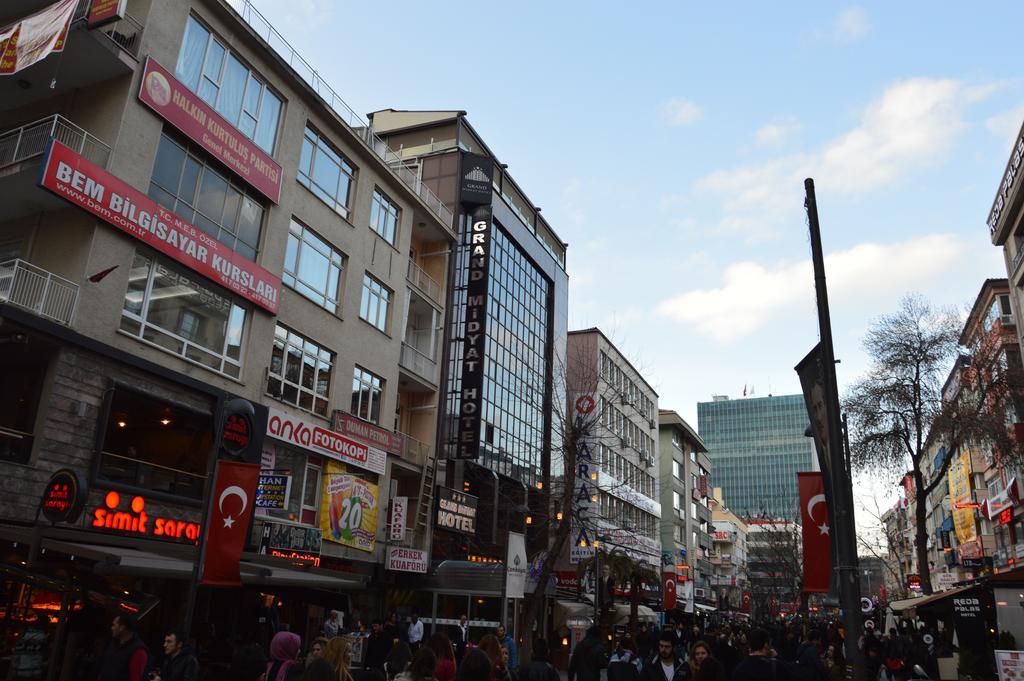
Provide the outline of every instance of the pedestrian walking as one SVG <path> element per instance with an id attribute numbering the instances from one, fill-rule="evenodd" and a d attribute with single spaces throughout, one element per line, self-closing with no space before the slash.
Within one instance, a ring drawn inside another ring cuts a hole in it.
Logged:
<path id="1" fill-rule="evenodd" d="M 98 681 L 143 681 L 149 658 L 148 651 L 137 633 L 138 622 L 133 614 L 121 613 L 114 617 L 111 626 L 111 640 L 101 660 Z"/>
<path id="2" fill-rule="evenodd" d="M 645 666 L 641 674 L 641 681 L 691 681 L 690 669 L 682 657 L 676 651 L 676 644 L 677 638 L 674 632 L 664 632 L 659 638 L 657 655 L 652 658 Z"/>
<path id="3" fill-rule="evenodd" d="M 425 646 L 416 652 L 411 662 L 406 670 L 396 676 L 396 681 L 434 681 L 433 673 L 438 661 L 432 650 Z"/>
<path id="4" fill-rule="evenodd" d="M 302 681 L 337 681 L 337 677 L 328 662 L 322 658 L 315 658 L 306 666 L 302 677 Z"/>
<path id="5" fill-rule="evenodd" d="M 618 643 L 616 649 L 608 661 L 607 675 L 608 681 L 639 681 L 644 662 L 637 653 L 632 640 L 623 637 Z"/>
<path id="6" fill-rule="evenodd" d="M 274 635 L 270 645 L 270 655 L 271 659 L 267 666 L 266 681 L 295 681 L 301 678 L 303 670 L 297 660 L 301 647 L 301 638 L 293 632 L 281 631 Z"/>
<path id="7" fill-rule="evenodd" d="M 384 663 L 384 671 L 388 681 L 392 681 L 395 677 L 406 670 L 413 658 L 413 656 L 408 644 L 401 641 L 394 643 Z"/>
<path id="8" fill-rule="evenodd" d="M 451 638 L 453 642 L 457 661 L 463 660 L 467 649 L 471 643 L 467 616 L 464 613 L 460 618 L 459 624 L 454 628 Z"/>
<path id="9" fill-rule="evenodd" d="M 599 639 L 600 631 L 597 626 L 591 626 L 587 631 L 582 641 L 576 645 L 571 657 L 568 672 L 568 681 L 599 681 L 601 669 L 606 666 L 602 644 Z"/>
<path id="10" fill-rule="evenodd" d="M 335 681 L 353 681 L 353 675 L 351 671 L 351 645 L 349 641 L 342 637 L 336 637 L 329 640 L 325 647 L 323 658 L 330 666 Z"/>
<path id="11" fill-rule="evenodd" d="M 777 654 L 773 647 L 770 634 L 765 629 L 754 629 L 747 637 L 750 652 L 746 658 L 740 662 L 733 674 L 732 681 L 792 681 L 787 667 L 776 658 Z"/>
<path id="12" fill-rule="evenodd" d="M 41 681 L 44 676 L 44 670 L 46 661 L 47 643 L 46 633 L 42 627 L 42 618 L 34 611 L 30 611 L 27 615 L 28 625 L 14 648 L 11 663 L 11 678 L 15 681 Z"/>
<path id="13" fill-rule="evenodd" d="M 560 681 L 559 673 L 550 662 L 550 651 L 546 640 L 538 638 L 533 641 L 532 654 L 532 660 L 518 669 L 518 681 Z"/>
<path id="14" fill-rule="evenodd" d="M 266 678 L 267 658 L 259 644 L 251 643 L 237 647 L 234 652 L 228 674 L 228 681 L 259 681 Z"/>
<path id="15" fill-rule="evenodd" d="M 507 632 L 505 625 L 499 625 L 497 629 L 497 638 L 499 643 L 508 650 L 509 656 L 508 668 L 514 670 L 518 668 L 518 648 L 514 636 Z"/>
<path id="16" fill-rule="evenodd" d="M 423 623 L 419 621 L 418 614 L 414 612 L 411 616 L 409 624 L 407 628 L 407 639 L 411 650 L 415 654 L 420 646 L 423 639 L 424 633 Z"/>
<path id="17" fill-rule="evenodd" d="M 456 677 L 456 681 L 491 681 L 493 666 L 489 658 L 486 653 L 478 648 L 468 649 L 459 665 Z"/>
<path id="18" fill-rule="evenodd" d="M 371 622 L 371 632 L 366 641 L 364 657 L 364 668 L 383 671 L 385 662 L 391 650 L 394 641 L 388 636 L 384 629 L 381 621 L 378 619 Z"/>
<path id="19" fill-rule="evenodd" d="M 819 651 L 819 646 L 821 642 L 821 633 L 816 630 L 811 630 L 808 634 L 806 640 L 798 647 L 794 668 L 794 676 L 800 681 L 827 681 L 827 671 Z"/>
<path id="20" fill-rule="evenodd" d="M 477 647 L 485 653 L 490 661 L 492 670 L 491 677 L 495 681 L 498 677 L 498 670 L 501 664 L 502 659 L 501 646 L 496 636 L 492 634 L 485 634 L 478 643 Z"/>
<path id="21" fill-rule="evenodd" d="M 726 681 L 727 677 L 724 665 L 714 657 L 710 646 L 705 641 L 697 641 L 690 648 L 688 665 L 690 669 L 690 674 L 692 681 Z"/>
<path id="22" fill-rule="evenodd" d="M 183 632 L 175 630 L 165 634 L 163 645 L 164 657 L 163 663 L 160 668 L 155 674 L 150 676 L 151 681 L 197 681 L 199 674 L 199 664 L 196 657 L 188 646 Z"/>
<path id="23" fill-rule="evenodd" d="M 328 616 L 323 625 L 323 633 L 325 638 L 330 639 L 340 635 L 344 630 L 344 616 L 342 612 L 335 610 L 330 610 Z"/>
<path id="24" fill-rule="evenodd" d="M 436 681 L 454 681 L 456 673 L 456 666 L 454 649 L 451 641 L 448 636 L 441 632 L 434 632 L 428 641 L 428 646 L 435 655 L 437 661 L 433 675 Z"/>

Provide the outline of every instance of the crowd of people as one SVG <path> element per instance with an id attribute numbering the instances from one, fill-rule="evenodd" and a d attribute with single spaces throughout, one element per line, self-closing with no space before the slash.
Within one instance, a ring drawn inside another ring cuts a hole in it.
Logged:
<path id="1" fill-rule="evenodd" d="M 304 645 L 299 635 L 285 630 L 275 633 L 267 646 L 252 644 L 236 648 L 228 676 L 229 681 L 559 681 L 560 675 L 553 665 L 548 642 L 544 638 L 533 639 L 528 663 L 521 664 L 516 639 L 502 625 L 473 641 L 465 614 L 449 630 L 427 633 L 416 614 L 400 625 L 396 616 L 372 622 L 368 634 L 358 622 L 353 630 L 346 629 L 339 613 L 331 612 L 318 635 Z M 846 678 L 843 632 L 838 624 L 796 623 L 751 627 L 746 625 L 698 626 L 679 623 L 664 629 L 641 624 L 635 637 L 626 631 L 611 637 L 594 625 L 574 647 L 568 666 L 568 681 L 600 681 L 604 669 L 609 681 L 838 681 Z M 125 612 L 113 618 L 110 641 L 99 663 L 98 681 L 204 681 L 198 661 L 182 632 L 169 630 L 163 638 L 162 651 L 151 654 L 137 633 L 138 623 L 132 615 Z M 908 627 L 881 635 L 869 630 L 857 641 L 865 659 L 868 679 L 906 680 L 915 666 L 937 677 L 936 660 L 945 639 L 932 632 Z"/>

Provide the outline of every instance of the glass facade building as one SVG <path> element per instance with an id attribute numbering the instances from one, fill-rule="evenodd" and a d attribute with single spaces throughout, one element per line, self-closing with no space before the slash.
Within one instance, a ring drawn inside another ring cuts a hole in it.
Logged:
<path id="1" fill-rule="evenodd" d="M 545 406 L 550 373 L 551 283 L 495 220 L 490 228 L 492 249 L 489 271 L 480 451 L 480 463 L 490 469 L 534 487 L 542 478 L 542 457 L 550 412 Z M 456 256 L 451 323 L 451 349 L 449 357 L 446 414 L 460 414 L 461 376 L 469 250 L 463 238 Z M 455 420 L 451 415 L 446 434 L 446 446 L 454 448 Z M 462 228 L 467 230 L 469 218 L 464 216 Z"/>
<path id="2" fill-rule="evenodd" d="M 706 445 L 712 462 L 711 485 L 721 487 L 725 505 L 740 517 L 765 517 L 800 521 L 796 472 L 817 470 L 813 441 L 804 435 L 809 420 L 802 394 L 733 400 L 719 396 L 710 402 L 698 403 L 698 430 Z"/>

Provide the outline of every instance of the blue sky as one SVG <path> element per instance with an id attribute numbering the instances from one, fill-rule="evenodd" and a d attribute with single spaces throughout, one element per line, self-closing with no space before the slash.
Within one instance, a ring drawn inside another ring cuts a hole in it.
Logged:
<path id="1" fill-rule="evenodd" d="M 809 174 L 816 179 L 829 279 L 840 384 L 848 384 L 866 368 L 859 341 L 872 318 L 893 309 L 904 292 L 919 291 L 937 303 L 965 306 L 972 301 L 985 277 L 1006 275 L 1000 250 L 990 244 L 985 219 L 1024 112 L 1024 82 L 1012 56 L 1024 15 L 1024 4 L 1005 2 L 974 6 L 927 3 L 462 3 L 387 2 L 342 4 L 325 0 L 255 1 L 256 5 L 354 108 L 362 113 L 382 108 L 461 109 L 564 240 L 569 242 L 570 328 L 600 326 L 641 367 L 661 396 L 661 407 L 676 409 L 696 426 L 696 402 L 720 393 L 739 397 L 745 384 L 759 396 L 799 391 L 793 366 L 818 339 L 801 180 Z"/>

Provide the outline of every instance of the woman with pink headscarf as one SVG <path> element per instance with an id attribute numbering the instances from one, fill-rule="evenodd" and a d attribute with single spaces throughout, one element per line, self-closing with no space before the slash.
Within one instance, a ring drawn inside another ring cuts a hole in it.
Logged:
<path id="1" fill-rule="evenodd" d="M 266 681 L 290 681 L 301 676 L 301 667 L 297 664 L 296 659 L 301 649 L 301 638 L 295 633 L 283 631 L 276 633 L 270 644 L 270 653 L 271 661 L 268 665 L 267 670 Z"/>

